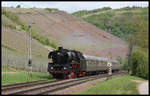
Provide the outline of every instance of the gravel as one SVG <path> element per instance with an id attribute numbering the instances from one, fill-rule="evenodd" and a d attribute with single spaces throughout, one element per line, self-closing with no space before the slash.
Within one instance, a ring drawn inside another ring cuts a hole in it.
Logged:
<path id="1" fill-rule="evenodd" d="M 101 78 L 103 79 L 92 80 L 94 81 L 89 81 L 85 83 L 80 84 L 75 86 L 70 87 L 63 90 L 51 93 L 52 94 L 59 94 L 57 95 L 62 94 L 70 94 L 78 92 L 83 91 L 93 86 L 98 83 L 103 81 L 107 79 L 105 78 Z"/>
<path id="2" fill-rule="evenodd" d="M 142 83 L 138 86 L 139 94 L 149 94 L 149 87 L 148 89 L 149 85 L 148 87 L 149 84 L 148 83 L 150 82 L 146 81 L 148 82 L 144 82 Z"/>

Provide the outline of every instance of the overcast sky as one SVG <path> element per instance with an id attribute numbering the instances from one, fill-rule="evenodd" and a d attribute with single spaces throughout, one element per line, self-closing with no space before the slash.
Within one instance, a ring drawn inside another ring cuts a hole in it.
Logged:
<path id="1" fill-rule="evenodd" d="M 60 2 L 56 1 L 55 2 L 53 1 L 48 1 L 50 2 L 46 1 L 44 2 L 42 1 L 38 2 L 40 1 L 32 2 L 34 1 L 30 2 L 15 1 L 11 2 L 13 1 L 2 1 L 2 7 L 13 7 L 11 6 L 16 7 L 17 5 L 21 5 L 22 8 L 34 8 L 32 7 L 41 8 L 58 8 L 59 10 L 63 10 L 69 13 L 70 13 L 81 10 L 89 10 L 105 7 L 110 7 L 114 9 L 119 8 L 125 7 L 128 6 L 134 6 L 132 5 L 136 6 L 145 7 L 149 6 L 148 3 L 148 1 L 145 1 L 141 2 L 143 1 L 136 2 L 138 1 L 123 2 L 119 2 L 115 1 L 111 2 L 102 1 L 104 2 L 93 1 L 95 2 L 91 1 L 93 2 L 88 1 L 84 2 L 86 1 L 75 2 L 75 1 L 68 2 L 66 1 L 62 2 L 58 1 Z"/>

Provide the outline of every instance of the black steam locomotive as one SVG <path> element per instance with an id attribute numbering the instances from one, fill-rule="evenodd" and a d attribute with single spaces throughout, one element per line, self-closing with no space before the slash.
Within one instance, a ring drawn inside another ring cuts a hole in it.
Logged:
<path id="1" fill-rule="evenodd" d="M 88 75 L 99 74 L 101 72 L 107 72 L 108 70 L 108 66 L 107 64 L 108 60 L 107 58 L 92 56 L 87 55 L 83 55 L 81 52 L 73 50 L 63 49 L 63 47 L 59 47 L 58 50 L 53 51 L 49 53 L 48 58 L 53 60 L 51 61 L 53 62 L 49 62 L 48 65 L 48 72 L 55 78 L 63 78 L 65 79 L 70 78 L 74 78 L 83 76 Z M 112 68 L 113 72 L 114 70 L 118 70 L 120 69 L 120 65 L 118 61 L 114 60 L 109 60 L 111 63 L 113 67 Z"/>

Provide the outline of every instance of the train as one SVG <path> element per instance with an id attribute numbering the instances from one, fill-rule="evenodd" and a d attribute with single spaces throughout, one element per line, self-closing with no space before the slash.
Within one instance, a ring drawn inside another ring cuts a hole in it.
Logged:
<path id="1" fill-rule="evenodd" d="M 49 51 L 48 58 L 50 61 L 48 63 L 48 71 L 53 77 L 58 79 L 61 78 L 65 79 L 76 78 L 90 75 L 94 75 L 104 73 L 108 73 L 109 69 L 110 67 L 112 71 L 112 72 L 121 70 L 120 69 L 120 63 L 116 60 L 111 60 L 108 58 L 94 56 L 86 55 L 80 52 L 80 51 L 65 49 L 63 47 L 59 47 L 58 50 L 54 50 L 50 52 Z"/>

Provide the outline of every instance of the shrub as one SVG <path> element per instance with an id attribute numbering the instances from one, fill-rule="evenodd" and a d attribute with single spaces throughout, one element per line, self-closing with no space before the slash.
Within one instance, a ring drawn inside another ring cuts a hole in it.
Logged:
<path id="1" fill-rule="evenodd" d="M 21 28 L 22 29 L 28 32 L 28 26 L 26 25 L 22 25 Z"/>
<path id="2" fill-rule="evenodd" d="M 123 58 L 119 56 L 120 57 L 118 57 L 115 59 L 119 61 L 121 65 L 121 69 L 127 70 L 129 68 L 127 60 L 127 58 Z"/>
<path id="3" fill-rule="evenodd" d="M 34 32 L 31 33 L 33 34 L 31 34 L 33 38 L 37 40 L 41 43 L 45 45 L 47 45 L 52 47 L 56 49 L 58 48 L 56 47 L 58 47 L 56 43 L 51 41 L 47 38 L 43 37 L 39 35 Z"/>
<path id="4" fill-rule="evenodd" d="M 131 58 L 131 63 L 130 68 L 132 72 L 132 75 L 134 75 L 145 78 L 146 79 L 148 79 L 148 54 L 146 54 L 146 52 L 138 50 L 135 50 L 132 55 Z"/>

